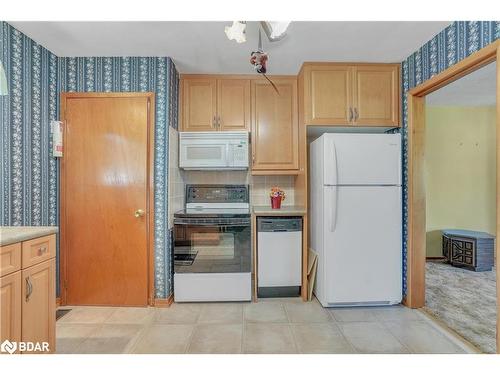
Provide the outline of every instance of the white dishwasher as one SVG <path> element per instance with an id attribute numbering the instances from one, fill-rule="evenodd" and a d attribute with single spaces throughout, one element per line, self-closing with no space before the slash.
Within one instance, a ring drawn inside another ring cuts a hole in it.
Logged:
<path id="1" fill-rule="evenodd" d="M 257 280 L 259 297 L 279 297 L 296 296 L 300 295 L 302 268 L 302 217 L 277 217 L 257 217 L 257 272 L 258 276 Z"/>

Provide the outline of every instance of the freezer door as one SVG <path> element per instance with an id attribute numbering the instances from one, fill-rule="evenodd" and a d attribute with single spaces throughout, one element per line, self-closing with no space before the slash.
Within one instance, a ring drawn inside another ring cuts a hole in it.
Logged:
<path id="1" fill-rule="evenodd" d="M 324 170 L 324 185 L 401 185 L 401 138 L 399 134 L 324 134 L 323 146 L 324 160 L 323 166 Z"/>
<path id="2" fill-rule="evenodd" d="M 319 282 L 325 282 L 322 305 L 380 305 L 398 303 L 402 300 L 402 265 L 401 188 L 392 186 L 387 187 L 369 186 L 332 186 L 324 188 L 325 205 L 324 218 L 324 271 Z"/>

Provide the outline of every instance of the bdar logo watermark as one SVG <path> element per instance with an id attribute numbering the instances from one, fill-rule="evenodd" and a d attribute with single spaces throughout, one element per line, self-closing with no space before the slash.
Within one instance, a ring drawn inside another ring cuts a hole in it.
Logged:
<path id="1" fill-rule="evenodd" d="M 5 353 L 6 352 L 12 354 L 16 351 L 17 347 L 17 343 L 15 342 L 10 342 L 9 340 L 5 340 L 0 346 L 0 351 Z"/>
<path id="2" fill-rule="evenodd" d="M 49 342 L 13 342 L 6 340 L 0 344 L 0 352 L 12 354 L 18 350 L 21 352 L 49 352 Z"/>

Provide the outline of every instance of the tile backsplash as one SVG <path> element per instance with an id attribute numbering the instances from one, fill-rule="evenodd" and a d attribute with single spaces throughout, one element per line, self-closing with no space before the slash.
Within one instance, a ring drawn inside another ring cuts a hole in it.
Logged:
<path id="1" fill-rule="evenodd" d="M 269 195 L 271 187 L 278 186 L 286 192 L 286 199 L 282 205 L 294 205 L 294 176 L 252 176 L 249 171 L 180 171 L 184 184 L 246 184 L 250 185 L 250 203 L 253 205 L 265 205 L 270 204 Z"/>
<path id="2" fill-rule="evenodd" d="M 265 205 L 270 204 L 269 194 L 271 187 L 278 186 L 286 192 L 286 199 L 282 205 L 294 205 L 294 176 L 252 176 L 249 171 L 181 171 L 185 184 L 246 184 L 250 185 L 250 201 L 251 205 Z"/>
<path id="3" fill-rule="evenodd" d="M 295 176 L 251 176 L 251 205 L 270 205 L 270 199 L 269 195 L 270 189 L 274 186 L 278 186 L 285 191 L 286 195 L 282 205 L 294 205 L 294 194 Z"/>

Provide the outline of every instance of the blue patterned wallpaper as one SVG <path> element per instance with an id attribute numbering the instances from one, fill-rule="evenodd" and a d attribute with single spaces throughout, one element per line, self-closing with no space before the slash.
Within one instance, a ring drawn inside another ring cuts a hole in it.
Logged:
<path id="1" fill-rule="evenodd" d="M 58 219 L 57 181 L 58 176 L 56 160 L 50 156 L 51 144 L 50 121 L 58 118 L 57 65 L 57 57 L 5 22 L 0 22 L 0 58 L 6 71 L 10 96 L 0 96 L 1 132 L 1 167 L 0 171 L 1 183 L 1 199 L 0 203 L 1 215 L 0 224 L 5 225 L 57 225 Z"/>
<path id="2" fill-rule="evenodd" d="M 151 91 L 156 93 L 155 156 L 154 182 L 155 186 L 155 286 L 157 299 L 171 295 L 171 267 L 167 225 L 168 131 L 168 125 L 177 128 L 179 75 L 171 59 L 167 57 L 99 57 L 59 58 L 5 22 L 0 22 L 0 56 L 8 77 L 9 95 L 0 97 L 1 129 L 1 211 L 1 225 L 59 225 L 59 200 L 58 161 L 50 156 L 51 142 L 49 122 L 59 117 L 59 93 L 65 91 L 115 91 L 119 92 L 138 91 Z"/>
<path id="3" fill-rule="evenodd" d="M 407 285 L 406 281 L 407 265 L 408 205 L 407 207 L 408 193 L 408 134 L 407 127 L 408 117 L 407 92 L 411 89 L 451 66 L 494 41 L 500 38 L 500 21 L 456 21 L 443 30 L 402 62 L 402 96 L 403 112 L 402 116 L 403 124 L 402 128 L 403 146 L 403 264 L 403 294 L 406 295 Z"/>

